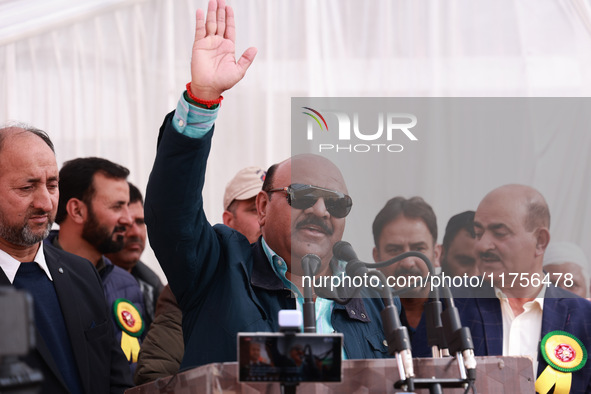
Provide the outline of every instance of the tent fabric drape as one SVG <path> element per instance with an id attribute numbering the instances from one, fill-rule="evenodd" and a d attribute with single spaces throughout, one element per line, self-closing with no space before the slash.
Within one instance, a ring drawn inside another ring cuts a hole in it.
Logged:
<path id="1" fill-rule="evenodd" d="M 347 97 L 503 97 L 524 96 L 582 97 L 591 95 L 591 6 L 589 0 L 497 0 L 475 2 L 470 0 L 435 1 L 391 0 L 308 0 L 304 1 L 244 0 L 230 2 L 236 12 L 238 53 L 253 45 L 260 50 L 245 79 L 225 96 L 218 122 L 206 180 L 205 209 L 211 222 L 221 222 L 222 196 L 226 183 L 242 166 L 257 165 L 267 167 L 290 156 L 290 97 L 308 96 Z M 196 7 L 207 8 L 206 1 L 164 0 L 96 0 L 76 1 L 0 0 L 0 121 L 24 121 L 49 132 L 57 148 L 58 165 L 74 157 L 101 156 L 127 166 L 131 171 L 130 180 L 144 190 L 154 156 L 158 129 L 165 114 L 174 108 L 190 76 L 189 66 Z M 571 131 L 567 136 L 545 135 L 505 146 L 506 157 L 524 157 L 516 170 L 513 160 L 499 161 L 499 179 L 478 179 L 478 165 L 467 166 L 454 161 L 454 152 L 467 152 L 467 162 L 477 163 L 481 141 L 468 139 L 458 146 L 456 139 L 437 136 L 441 150 L 416 163 L 416 181 L 403 184 L 395 193 L 404 196 L 422 195 L 436 210 L 441 235 L 450 216 L 465 209 L 475 209 L 482 196 L 493 187 L 510 182 L 528 183 L 540 190 L 548 200 L 553 216 L 552 237 L 579 243 L 591 258 L 590 193 L 591 189 L 590 134 L 587 130 Z M 566 158 L 559 168 L 549 150 L 562 149 Z M 157 264 L 148 250 L 146 258 L 151 266 Z M 360 252 L 360 256 L 371 256 L 370 250 Z M 469 192 L 459 194 L 452 191 L 465 189 Z"/>

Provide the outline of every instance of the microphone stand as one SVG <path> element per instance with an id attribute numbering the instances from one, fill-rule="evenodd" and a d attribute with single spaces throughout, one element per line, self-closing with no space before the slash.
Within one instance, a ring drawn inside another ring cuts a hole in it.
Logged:
<path id="1" fill-rule="evenodd" d="M 399 317 L 399 313 L 393 301 L 390 290 L 386 285 L 386 279 L 383 273 L 379 271 L 370 271 L 366 269 L 368 276 L 374 276 L 378 278 L 383 285 L 380 290 L 381 297 L 385 305 L 381 313 L 382 322 L 384 331 L 388 345 L 389 354 L 395 356 L 399 370 L 400 380 L 406 383 L 406 391 L 414 392 L 414 368 L 411 350 L 410 338 L 406 327 L 401 325 Z"/>
<path id="2" fill-rule="evenodd" d="M 321 264 L 320 258 L 314 254 L 307 254 L 301 259 L 301 264 L 304 274 L 310 278 L 310 286 L 305 285 L 305 280 L 303 289 L 304 295 L 303 311 L 304 329 L 304 333 L 316 333 L 316 325 L 315 304 L 313 296 L 314 291 L 313 286 L 313 278 Z"/>
<path id="3" fill-rule="evenodd" d="M 280 394 L 296 394 L 299 382 L 292 382 L 280 381 Z M 280 330 L 284 335 L 286 337 L 294 337 L 300 330 L 299 326 L 295 327 L 281 327 Z"/>
<path id="4" fill-rule="evenodd" d="M 469 385 L 473 385 L 476 378 L 476 362 L 474 352 L 474 347 L 471 335 L 470 329 L 462 326 L 458 311 L 455 306 L 451 292 L 449 288 L 444 285 L 443 290 L 446 294 L 445 300 L 446 302 L 446 309 L 442 312 L 442 317 L 444 324 L 444 330 L 450 353 L 456 355 L 461 378 L 469 381 Z"/>
<path id="5" fill-rule="evenodd" d="M 303 318 L 304 332 L 309 333 L 316 333 L 316 328 L 315 305 L 313 295 L 314 291 L 313 286 L 313 277 L 316 273 L 321 265 L 321 260 L 316 254 L 307 254 L 301 259 L 301 264 L 304 274 L 310 278 L 310 286 L 307 286 L 304 280 L 304 289 Z M 280 384 L 280 390 L 281 394 L 296 394 L 298 382 L 288 382 L 282 381 Z M 299 331 L 299 327 L 283 327 L 279 330 L 287 337 L 295 336 Z"/>
<path id="6" fill-rule="evenodd" d="M 433 358 L 440 358 L 449 355 L 447 348 L 447 343 L 445 339 L 441 318 L 442 308 L 442 303 L 439 296 L 439 288 L 437 287 L 430 291 L 429 300 L 425 306 L 424 314 L 425 312 L 427 335 L 428 343 L 431 348 Z"/>
<path id="7" fill-rule="evenodd" d="M 433 354 L 445 354 L 449 343 L 449 353 L 455 354 L 460 374 L 460 379 L 422 378 L 414 378 L 410 380 L 415 388 L 429 388 L 431 394 L 440 394 L 443 387 L 462 387 L 466 385 L 474 390 L 474 383 L 476 379 L 476 361 L 474 355 L 474 348 L 469 327 L 462 327 L 458 311 L 453 302 L 451 291 L 445 285 L 442 290 L 445 292 L 446 310 L 441 313 L 441 302 L 438 288 L 434 288 L 430 296 L 435 297 L 426 310 L 429 314 L 427 317 L 428 325 L 431 329 L 429 343 L 432 347 Z M 382 287 L 392 296 L 390 289 L 386 286 L 387 282 L 385 276 L 379 271 L 369 271 L 367 267 L 380 268 L 388 266 L 408 257 L 417 257 L 424 261 L 428 268 L 430 277 L 435 276 L 434 266 L 426 256 L 419 252 L 407 252 L 383 262 L 370 264 L 359 261 L 349 242 L 339 241 L 333 247 L 333 254 L 338 258 L 348 262 L 347 269 L 347 274 L 364 274 L 371 275 L 375 272 L 381 274 Z M 408 382 L 408 372 L 406 378 L 394 384 L 395 388 L 399 388 Z M 393 292 L 396 296 L 414 288 L 410 287 Z M 386 338 L 390 348 L 390 338 Z M 399 326 L 400 324 L 397 313 L 396 316 Z M 388 334 L 384 322 L 384 331 Z M 410 364 L 412 369 L 412 358 Z"/>

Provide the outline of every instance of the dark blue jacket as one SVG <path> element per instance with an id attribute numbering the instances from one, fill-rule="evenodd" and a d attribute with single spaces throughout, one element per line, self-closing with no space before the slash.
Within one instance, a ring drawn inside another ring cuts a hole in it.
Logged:
<path id="1" fill-rule="evenodd" d="M 141 315 L 144 316 L 145 308 L 142 293 L 138 283 L 130 273 L 115 265 L 107 258 L 103 256 L 105 267 L 99 273 L 102 282 L 105 298 L 111 315 L 111 319 L 117 342 L 121 344 L 122 331 L 116 322 L 116 318 L 113 309 L 114 302 L 120 298 L 124 298 L 132 302 L 139 310 Z M 61 246 L 54 240 L 58 237 L 59 231 L 53 229 L 48 238 L 44 239 L 45 244 L 52 248 L 61 249 Z M 130 363 L 132 375 L 135 370 L 136 363 Z M 139 339 L 140 344 L 145 336 L 146 330 Z"/>
<path id="2" fill-rule="evenodd" d="M 157 301 L 161 292 L 164 287 L 157 274 L 144 263 L 142 261 L 138 261 L 134 267 L 130 271 L 131 275 L 135 278 L 139 285 L 141 291 L 143 295 L 143 298 L 145 309 L 144 319 L 145 329 L 146 334 L 151 324 L 154 319 Z"/>
<path id="3" fill-rule="evenodd" d="M 93 265 L 87 260 L 44 243 L 45 260 L 52 277 L 55 290 L 74 354 L 76 366 L 80 377 L 84 392 L 88 394 L 121 394 L 133 385 L 126 359 L 114 335 L 112 325 L 108 320 L 112 314 L 106 304 L 99 275 Z M 30 367 L 41 372 L 44 378 L 39 393 L 44 394 L 53 394 L 70 393 L 63 378 L 49 347 L 35 326 L 36 346 L 27 356 L 21 358 Z M 0 267 L 0 287 L 12 285 Z"/>
<path id="4" fill-rule="evenodd" d="M 470 328 L 474 344 L 474 351 L 477 356 L 485 356 L 502 355 L 503 347 L 503 327 L 502 314 L 499 300 L 495 296 L 493 288 L 485 287 L 479 290 L 480 294 L 470 293 L 471 298 L 462 298 L 456 297 L 455 303 L 458 308 L 463 325 Z M 565 331 L 575 336 L 582 341 L 588 353 L 591 349 L 591 302 L 562 289 L 551 285 L 547 288 L 544 300 L 541 333 L 532 333 L 532 335 L 540 335 L 540 340 L 549 332 L 557 330 Z M 571 393 L 591 393 L 591 363 L 588 359 L 586 365 L 580 370 L 572 373 L 572 380 Z M 548 365 L 538 349 L 538 364 L 537 377 Z"/>
<path id="5" fill-rule="evenodd" d="M 237 357 L 237 332 L 278 331 L 277 314 L 280 309 L 295 309 L 296 301 L 274 272 L 262 248 L 261 241 L 251 245 L 243 235 L 223 225 L 211 226 L 204 215 L 202 191 L 213 130 L 201 139 L 190 138 L 177 132 L 171 125 L 172 114 L 168 114 L 162 127 L 156 158 L 147 189 L 145 205 L 145 216 L 151 245 L 166 275 L 183 314 L 183 332 L 186 350 L 181 369 L 215 362 L 235 361 Z M 345 306 L 335 305 L 331 318 L 334 329 L 344 334 L 344 348 L 349 358 L 377 358 L 388 357 L 379 313 L 382 307 L 381 300 L 357 299 Z"/>

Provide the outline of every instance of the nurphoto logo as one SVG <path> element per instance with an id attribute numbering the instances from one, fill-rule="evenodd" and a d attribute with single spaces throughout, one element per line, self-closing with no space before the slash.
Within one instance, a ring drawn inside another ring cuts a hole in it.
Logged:
<path id="1" fill-rule="evenodd" d="M 320 133 L 329 134 L 334 143 L 318 143 L 318 153 L 327 152 L 354 152 L 358 153 L 375 152 L 388 152 L 393 153 L 402 152 L 404 148 L 401 143 L 393 143 L 394 139 L 398 140 L 402 136 L 411 141 L 419 141 L 411 129 L 417 125 L 417 117 L 412 113 L 379 112 L 369 119 L 363 118 L 365 129 L 360 128 L 360 115 L 356 112 L 351 113 L 325 110 L 321 112 L 310 107 L 302 107 L 305 111 L 301 113 L 307 116 L 307 140 L 314 141 L 315 129 Z M 370 123 L 375 126 L 371 130 L 366 126 Z"/>

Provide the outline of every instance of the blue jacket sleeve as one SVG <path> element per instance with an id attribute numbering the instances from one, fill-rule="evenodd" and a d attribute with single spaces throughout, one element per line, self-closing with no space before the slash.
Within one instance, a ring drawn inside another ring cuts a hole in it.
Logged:
<path id="1" fill-rule="evenodd" d="M 166 116 L 159 135 L 157 152 L 153 168 L 148 183 L 145 202 L 145 217 L 151 246 L 167 277 L 174 294 L 181 308 L 195 302 L 206 292 L 215 272 L 220 253 L 220 245 L 215 232 L 207 220 L 203 208 L 202 190 L 204 185 L 207 159 L 210 151 L 213 128 L 201 138 L 192 138 L 177 131 L 172 124 L 176 113 L 172 112 Z"/>

